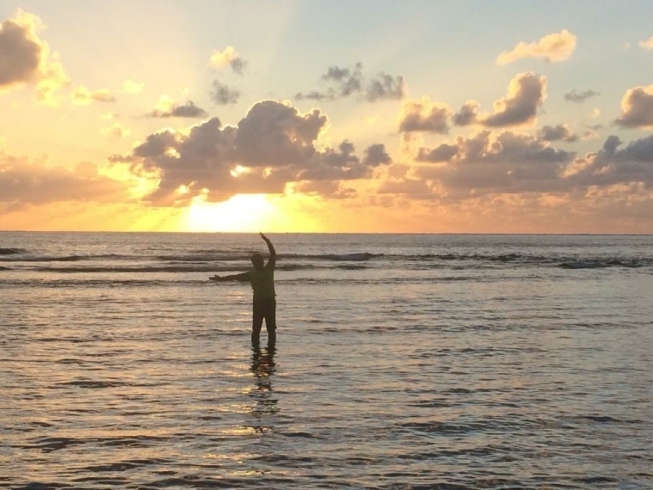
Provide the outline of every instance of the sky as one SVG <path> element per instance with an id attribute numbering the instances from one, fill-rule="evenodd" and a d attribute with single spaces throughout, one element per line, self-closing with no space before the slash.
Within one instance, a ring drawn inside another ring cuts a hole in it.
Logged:
<path id="1" fill-rule="evenodd" d="M 69 0 L 65 2 L 4 0 L 0 5 L 0 230 L 258 232 L 530 233 L 653 233 L 653 23 L 653 1 L 605 1 L 451 0 L 402 2 L 382 0 L 240 1 L 194 0 Z"/>

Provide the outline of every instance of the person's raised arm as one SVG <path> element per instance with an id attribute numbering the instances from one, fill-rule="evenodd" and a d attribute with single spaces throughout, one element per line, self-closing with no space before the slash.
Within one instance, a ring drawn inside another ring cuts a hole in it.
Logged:
<path id="1" fill-rule="evenodd" d="M 221 282 L 232 281 L 248 281 L 250 278 L 250 272 L 244 272 L 244 273 L 228 275 L 226 276 L 221 276 L 215 275 L 210 277 L 209 279 L 215 281 Z"/>
<path id="2" fill-rule="evenodd" d="M 269 238 L 267 237 L 262 233 L 260 233 L 261 237 L 266 243 L 268 247 L 269 251 L 269 257 L 268 264 L 269 266 L 274 268 L 276 263 L 276 252 L 274 247 Z"/>

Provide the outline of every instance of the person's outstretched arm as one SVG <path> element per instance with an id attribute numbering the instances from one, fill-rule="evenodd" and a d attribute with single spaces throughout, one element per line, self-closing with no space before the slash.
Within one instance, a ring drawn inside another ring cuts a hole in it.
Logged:
<path id="1" fill-rule="evenodd" d="M 274 268 L 276 263 L 276 252 L 274 247 L 269 238 L 267 237 L 262 233 L 260 233 L 261 237 L 266 243 L 268 247 L 269 251 L 269 258 L 267 266 Z"/>
<path id="2" fill-rule="evenodd" d="M 226 276 L 221 276 L 215 275 L 210 277 L 209 279 L 215 281 L 221 282 L 232 281 L 247 281 L 251 278 L 249 272 L 244 272 L 244 273 L 228 275 Z"/>

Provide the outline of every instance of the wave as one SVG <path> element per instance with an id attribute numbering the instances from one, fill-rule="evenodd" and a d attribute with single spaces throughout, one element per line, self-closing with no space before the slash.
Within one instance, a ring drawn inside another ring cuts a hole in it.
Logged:
<path id="1" fill-rule="evenodd" d="M 158 265 L 106 266 L 51 267 L 47 266 L 35 267 L 32 270 L 40 272 L 59 273 L 190 273 L 194 272 L 221 273 L 244 272 L 249 268 L 246 265 L 242 266 L 223 266 L 211 264 L 171 264 L 167 265 Z M 331 266 L 320 266 L 312 264 L 278 264 L 275 270 L 288 271 L 325 269 L 356 270 L 367 269 L 364 265 L 346 264 Z"/>
<path id="2" fill-rule="evenodd" d="M 26 256 L 16 257 L 0 256 L 0 262 L 24 262 L 28 263 L 49 262 L 69 262 L 107 260 L 138 260 L 143 258 L 139 256 L 112 254 L 99 254 L 95 255 L 75 255 L 53 256 Z M 20 253 L 25 253 L 25 251 L 21 251 Z"/>
<path id="3" fill-rule="evenodd" d="M 293 270 L 313 268 L 355 269 L 368 267 L 363 263 L 382 267 L 390 262 L 395 267 L 407 270 L 441 268 L 461 269 L 510 266 L 519 267 L 557 267 L 565 269 L 635 268 L 653 267 L 653 257 L 595 256 L 579 256 L 554 253 L 547 255 L 514 252 L 508 253 L 447 253 L 387 254 L 364 252 L 309 254 L 278 254 L 277 268 L 284 270 Z M 214 272 L 248 269 L 250 253 L 241 251 L 212 251 L 204 250 L 180 254 L 154 255 L 101 254 L 49 256 L 22 255 L 25 250 L 4 248 L 0 259 L 0 263 L 23 264 L 27 266 L 31 264 L 102 262 L 96 266 L 81 264 L 77 267 L 63 268 L 37 267 L 35 270 L 73 272 L 182 272 L 203 271 Z"/>
<path id="4" fill-rule="evenodd" d="M 566 269 L 596 269 L 612 267 L 639 268 L 648 265 L 653 265 L 651 260 L 647 260 L 638 262 L 633 260 L 629 261 L 625 261 L 617 259 L 610 259 L 606 260 L 579 260 L 563 262 L 559 264 L 559 267 Z"/>
<path id="5" fill-rule="evenodd" d="M 13 248 L 0 248 L 0 256 L 12 255 L 21 254 L 27 252 L 23 249 Z"/>
<path id="6" fill-rule="evenodd" d="M 169 255 L 155 256 L 154 259 L 162 261 L 185 262 L 185 261 L 192 262 L 229 261 L 249 261 L 252 252 L 231 254 L 227 253 L 213 252 L 201 251 L 203 252 L 194 253 L 183 255 Z M 292 259 L 304 259 L 330 261 L 351 262 L 366 261 L 376 257 L 380 257 L 384 254 L 374 254 L 367 252 L 359 252 L 355 253 L 333 254 L 277 254 L 277 260 Z"/>

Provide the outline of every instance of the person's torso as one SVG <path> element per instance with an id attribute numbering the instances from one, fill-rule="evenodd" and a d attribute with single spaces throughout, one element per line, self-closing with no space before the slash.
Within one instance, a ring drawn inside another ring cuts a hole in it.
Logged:
<path id="1" fill-rule="evenodd" d="M 274 281 L 274 269 L 266 266 L 262 269 L 251 268 L 250 273 L 250 280 L 253 291 L 253 299 L 254 301 L 266 299 L 271 299 L 275 298 Z"/>

